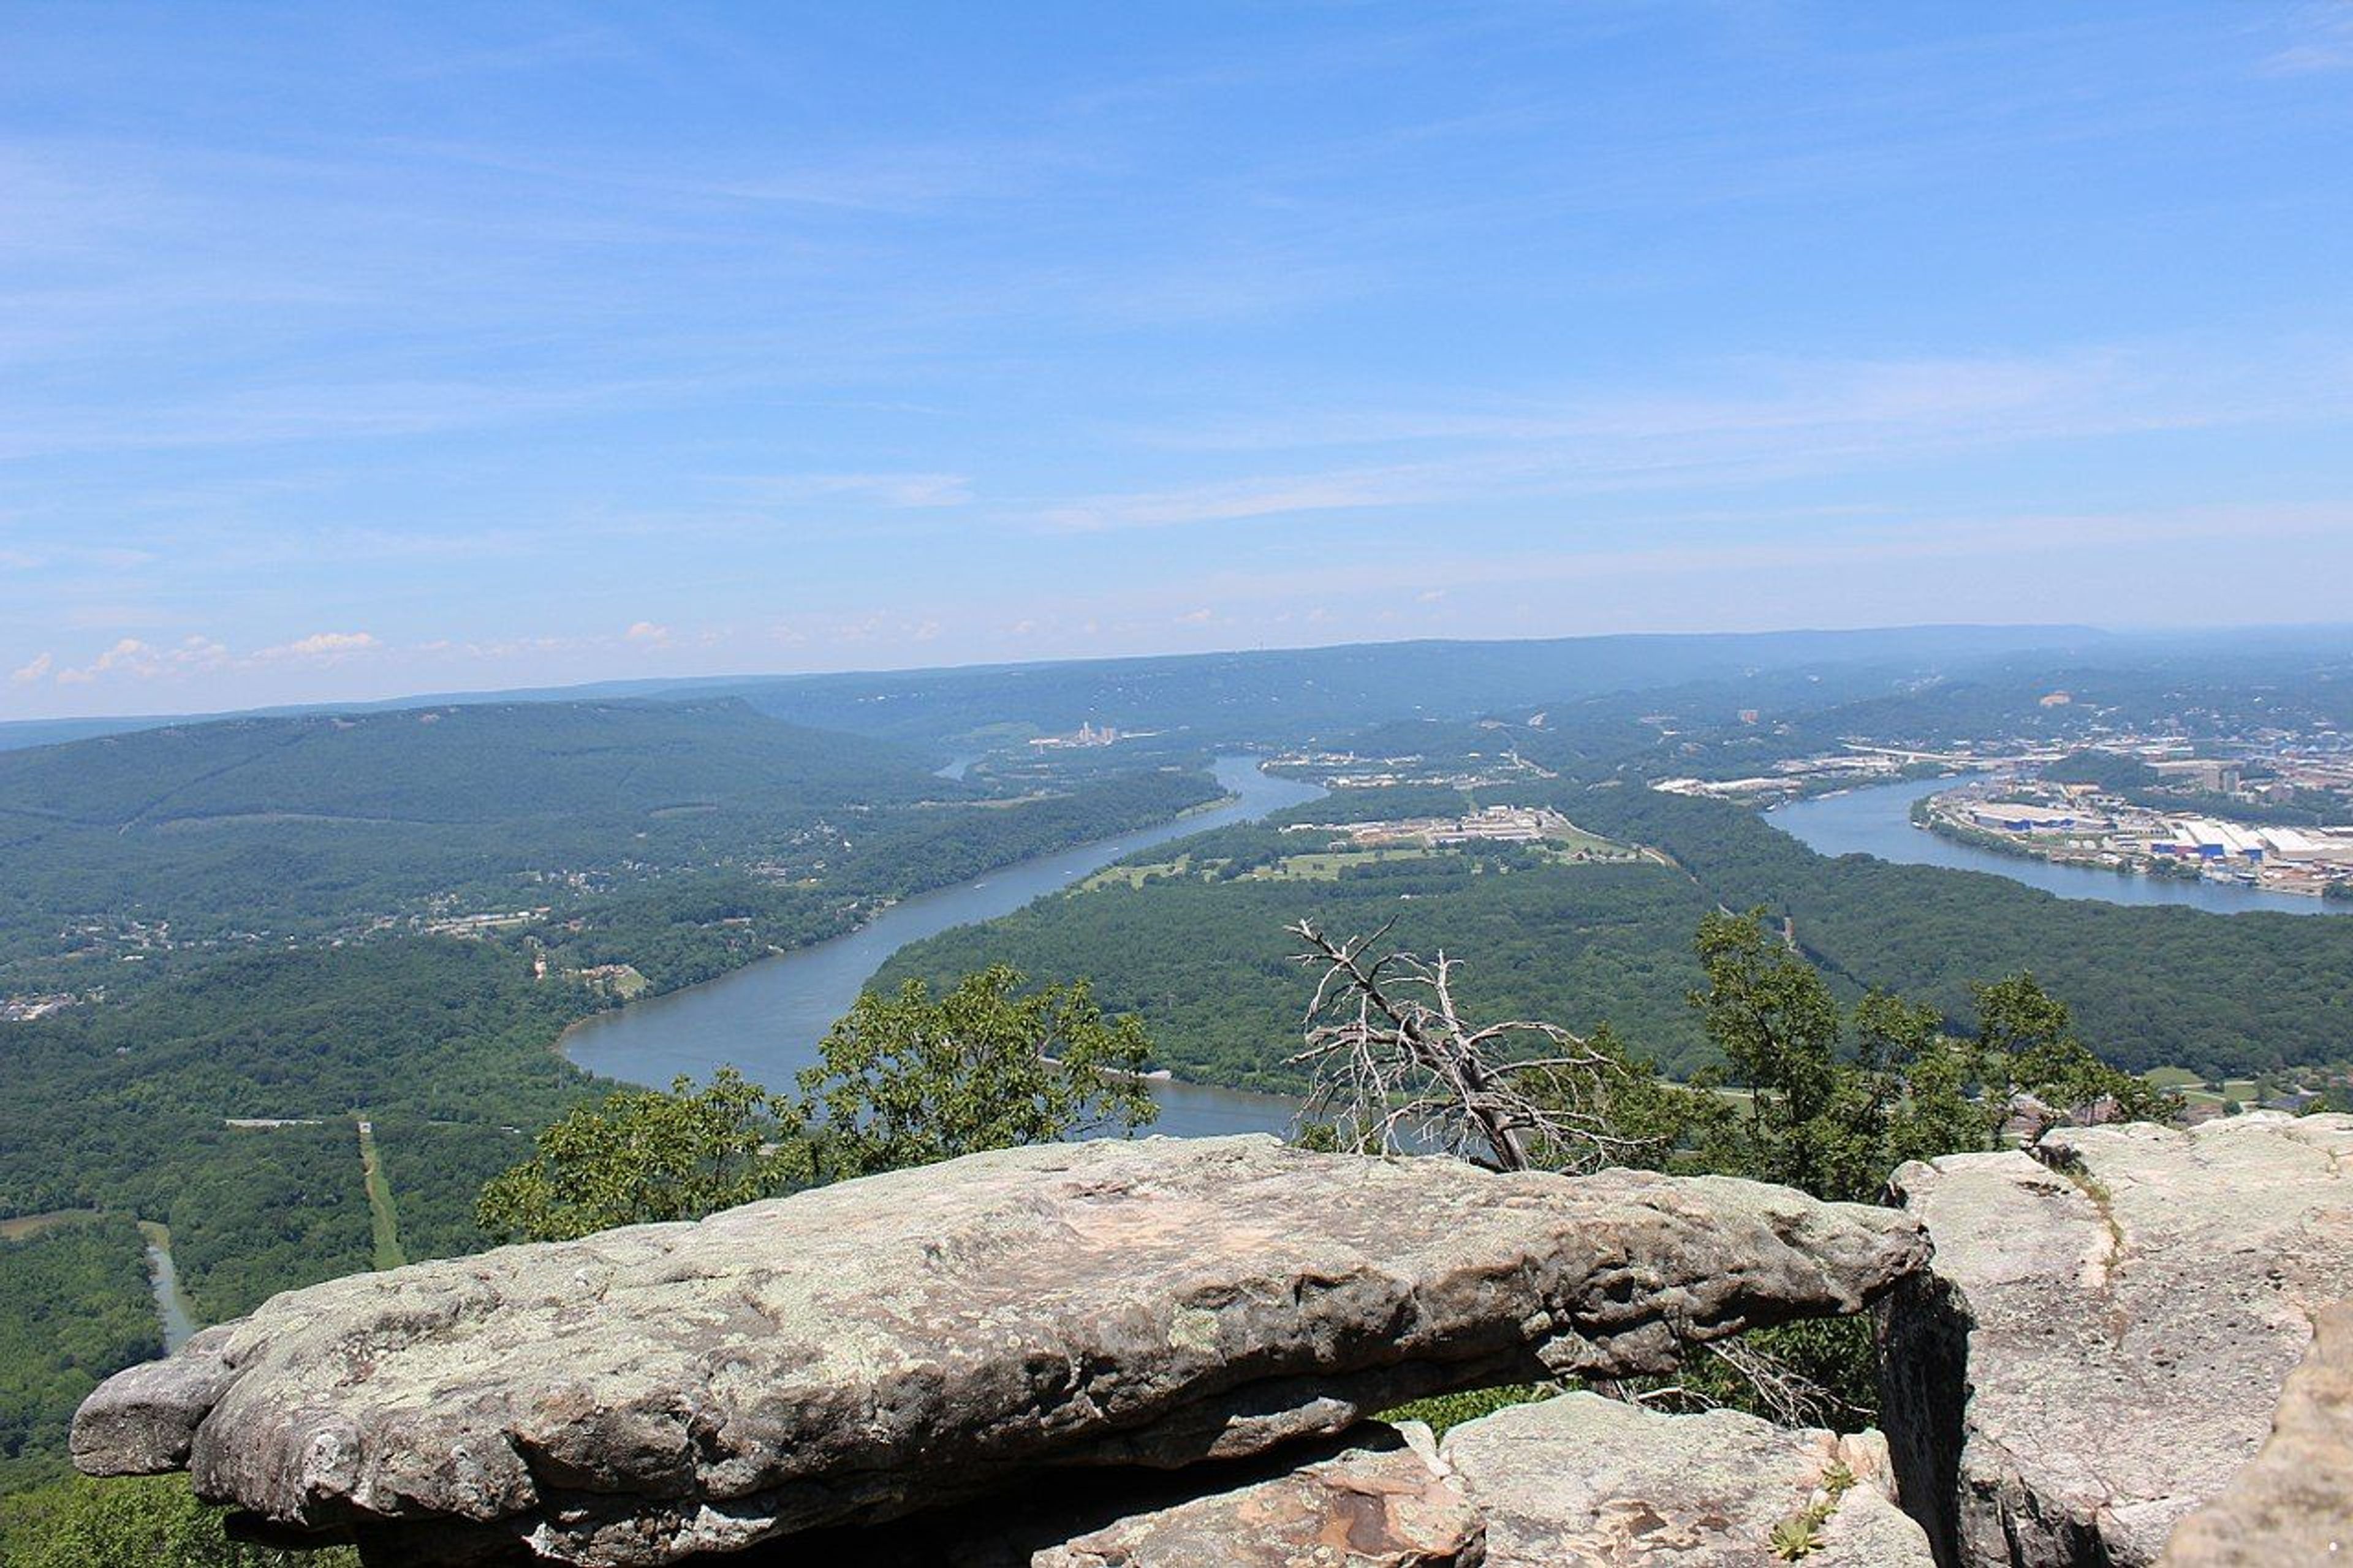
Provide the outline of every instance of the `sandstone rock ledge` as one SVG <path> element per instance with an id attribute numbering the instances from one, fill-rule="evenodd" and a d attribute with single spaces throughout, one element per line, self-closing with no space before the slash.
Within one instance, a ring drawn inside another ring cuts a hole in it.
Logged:
<path id="1" fill-rule="evenodd" d="M 1552 1568 L 1567 1564 L 1610 1564 L 1621 1568 L 1778 1568 L 1775 1534 L 1811 1507 L 1824 1514 L 1809 1537 L 1820 1563 L 1855 1568 L 1932 1568 L 1926 1535 L 1891 1502 L 1884 1447 L 1876 1438 L 1783 1429 L 1736 1412 L 1670 1416 L 1580 1392 L 1514 1407 L 1457 1427 L 1433 1448 L 1422 1430 L 1395 1451 L 1350 1453 L 1256 1485 L 1134 1517 L 1036 1555 L 1031 1568 L 1302 1568 L 1326 1563 L 1358 1568 Z M 1832 1478 L 1852 1483 L 1832 1495 Z"/>
<path id="2" fill-rule="evenodd" d="M 1583 1178 L 1493 1174 L 1457 1162 L 1317 1155 L 1252 1138 L 1049 1146 L 974 1157 L 738 1208 L 698 1224 L 645 1226 L 349 1279 L 276 1297 L 248 1319 L 203 1333 L 174 1357 L 110 1379 L 83 1406 L 73 1431 L 76 1463 L 95 1475 L 190 1468 L 200 1493 L 295 1531 L 355 1538 L 377 1561 L 453 1564 L 516 1555 L 638 1568 L 833 1523 L 863 1523 L 1027 1484 L 1071 1466 L 1193 1464 L 1338 1430 L 1404 1397 L 1549 1372 L 1617 1375 L 1668 1369 L 1684 1346 L 1763 1323 L 1860 1310 L 1926 1260 L 1915 1219 L 1749 1183 L 1620 1172 Z"/>
<path id="3" fill-rule="evenodd" d="M 1955 1156 L 1904 1167 L 1894 1183 L 1936 1244 L 1932 1275 L 1906 1283 L 1888 1310 L 1883 1347 L 1883 1409 L 1907 1508 L 1928 1523 L 1948 1564 L 2133 1568 L 2154 1563 L 2186 1513 L 2224 1492 L 2265 1439 L 2283 1385 L 2310 1341 L 2313 1314 L 2353 1290 L 2353 1118 L 2257 1112 L 2181 1131 L 2143 1124 L 2049 1132 L 2034 1151 Z"/>

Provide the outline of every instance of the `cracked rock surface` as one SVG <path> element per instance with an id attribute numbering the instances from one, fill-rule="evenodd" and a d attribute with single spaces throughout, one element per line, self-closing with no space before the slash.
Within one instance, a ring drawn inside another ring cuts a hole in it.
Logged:
<path id="1" fill-rule="evenodd" d="M 1683 1346 L 1771 1321 L 1856 1310 L 1923 1266 L 1926 1245 L 1914 1217 L 1735 1180 L 1614 1172 L 1588 1177 L 1493 1174 L 1450 1159 L 1367 1161 L 1246 1138 L 1054 1145 L 986 1154 L 748 1205 L 692 1224 L 642 1226 L 346 1279 L 288 1294 L 93 1393 L 74 1426 L 75 1462 L 93 1475 L 191 1469 L 199 1492 L 297 1531 L 353 1534 L 376 1560 L 452 1564 L 515 1555 L 638 1568 L 828 1524 L 863 1523 L 1031 1484 L 1071 1466 L 1191 1464 L 1335 1432 L 1403 1398 L 1549 1371 L 1615 1375 L 1667 1370 Z"/>
<path id="2" fill-rule="evenodd" d="M 1865 1568 L 1931 1568 L 1926 1535 L 1889 1500 L 1885 1450 L 1873 1433 L 1847 1438 L 1824 1431 L 1792 1431 L 1731 1411 L 1673 1416 L 1579 1392 L 1509 1408 L 1455 1427 L 1440 1446 L 1409 1428 L 1407 1447 L 1345 1454 L 1251 1486 L 1137 1516 L 1036 1555 L 1031 1568 L 1504 1568 L 1609 1563 L 1623 1568 L 1778 1568 L 1774 1532 L 1815 1504 L 1826 1514 L 1806 1538 L 1821 1563 Z M 1833 1500 L 1823 1484 L 1841 1466 L 1855 1481 Z"/>
<path id="3" fill-rule="evenodd" d="M 1947 1563 L 2036 1568 L 2153 1563 L 2185 1514 L 2222 1492 L 2263 1443 L 2284 1380 L 2305 1352 L 2316 1310 L 2353 1291 L 2353 1118 L 2254 1112 L 2183 1131 L 2142 1124 L 2052 1131 L 2030 1152 L 1952 1156 L 1900 1169 L 1894 1184 L 1936 1245 L 1932 1275 L 1907 1283 L 1886 1310 L 1884 1415 L 1907 1505 L 1941 1537 Z"/>

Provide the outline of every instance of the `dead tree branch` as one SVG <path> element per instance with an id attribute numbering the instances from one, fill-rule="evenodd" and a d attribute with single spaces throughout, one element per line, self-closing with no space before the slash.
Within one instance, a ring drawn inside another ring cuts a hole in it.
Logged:
<path id="1" fill-rule="evenodd" d="M 1368 935 L 1335 942 L 1304 920 L 1286 929 L 1307 944 L 1296 960 L 1320 973 L 1303 1026 L 1305 1048 L 1288 1060 L 1309 1068 L 1312 1089 L 1302 1117 L 1330 1124 L 1345 1148 L 1382 1154 L 1411 1150 L 1454 1153 L 1502 1170 L 1590 1169 L 1621 1159 L 1644 1142 L 1612 1130 L 1609 1106 L 1628 1069 L 1620 1058 L 1555 1025 L 1515 1019 L 1475 1028 L 1463 1019 L 1455 994 L 1457 963 L 1440 952 L 1432 962 L 1385 947 L 1388 925 Z"/>

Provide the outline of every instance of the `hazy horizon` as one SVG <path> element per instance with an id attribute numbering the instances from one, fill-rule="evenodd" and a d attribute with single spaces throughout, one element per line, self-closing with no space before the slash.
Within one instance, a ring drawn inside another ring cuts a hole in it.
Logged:
<path id="1" fill-rule="evenodd" d="M 1926 622 L 1897 625 L 1768 626 L 1745 629 L 1671 627 L 1645 631 L 1500 637 L 1408 637 L 1290 643 L 1020 659 L 978 659 L 952 663 L 921 659 L 807 669 L 767 668 L 691 670 L 498 686 L 353 688 L 281 702 L 265 701 L 233 708 L 90 710 L 38 715 L 0 714 L 0 729 L 126 718 L 199 721 L 260 711 L 396 707 L 406 703 L 564 700 L 575 692 L 590 700 L 609 693 L 626 698 L 640 689 L 670 691 L 706 686 L 723 690 L 770 682 L 913 675 L 1190 658 L 1209 659 L 1262 654 L 1333 652 L 1418 645 L 1539 645 L 1630 638 L 1806 638 L 1944 633 L 2087 633 L 2138 647 L 2153 643 L 2353 636 L 2353 622 L 2258 623 L 2205 626 L 2098 625 L 2062 622 Z"/>
<path id="2" fill-rule="evenodd" d="M 920 668 L 1383 641 L 1970 623 L 2216 626 L 2340 621 L 2353 552 L 2353 5 L 1886 7 L 1603 4 L 1590 5 L 794 8 L 11 6 L 0 32 L 0 720 L 185 712 L 637 679 Z"/>

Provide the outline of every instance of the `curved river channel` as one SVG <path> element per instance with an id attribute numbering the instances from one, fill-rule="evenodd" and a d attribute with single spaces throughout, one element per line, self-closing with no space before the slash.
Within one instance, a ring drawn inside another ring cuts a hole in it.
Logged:
<path id="1" fill-rule="evenodd" d="M 1956 777 L 1875 785 L 1793 802 L 1768 811 L 1765 818 L 1824 856 L 1863 853 L 1886 861 L 1989 872 L 2066 898 L 2094 900 L 2125 905 L 2177 904 L 2221 914 L 2263 910 L 2301 915 L 2353 914 L 2348 903 L 2227 883 L 2144 876 L 2095 868 L 2063 865 L 2003 854 L 1950 839 L 1913 824 L 1909 813 L 1914 801 L 1970 781 Z"/>
<path id="2" fill-rule="evenodd" d="M 1322 788 L 1269 775 L 1249 756 L 1216 758 L 1214 774 L 1233 799 L 1167 823 L 1033 858 L 899 902 L 852 933 L 759 961 L 711 981 L 592 1016 L 567 1030 L 561 1046 L 575 1065 L 607 1077 L 665 1089 L 679 1074 L 704 1081 L 721 1066 L 733 1065 L 753 1081 L 787 1089 L 799 1071 L 816 1063 L 818 1043 L 886 961 L 902 947 L 955 927 L 1003 916 L 1141 849 L 1208 829 L 1246 822 L 1322 796 Z M 1280 1097 L 1157 1079 L 1151 1085 L 1162 1112 L 1151 1131 L 1184 1136 L 1285 1130 L 1295 1107 Z"/>

